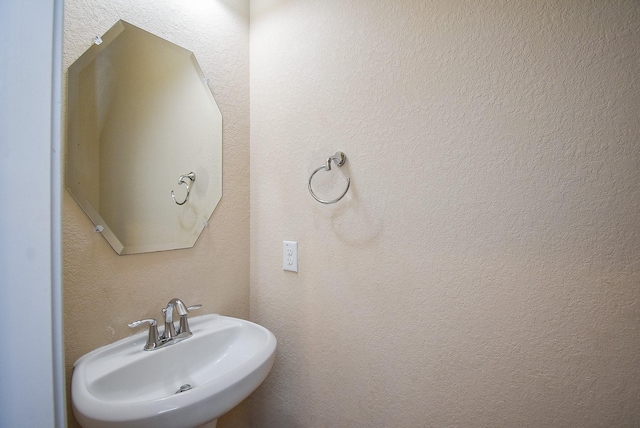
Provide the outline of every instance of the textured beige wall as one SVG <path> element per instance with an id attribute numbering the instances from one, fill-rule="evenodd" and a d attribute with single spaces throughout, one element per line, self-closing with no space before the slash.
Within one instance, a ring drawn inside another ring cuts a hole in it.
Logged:
<path id="1" fill-rule="evenodd" d="M 606 427 L 640 426 L 640 84 L 640 4 L 636 1 L 523 1 L 253 0 L 251 6 L 251 318 L 271 329 L 279 340 L 275 368 L 252 400 L 252 427 L 440 427 L 457 426 Z M 331 207 L 316 203 L 305 189 L 308 175 L 338 148 L 347 153 L 348 165 L 335 173 L 352 177 L 352 189 L 343 201 Z M 299 274 L 283 272 L 280 264 L 283 239 L 299 241 Z"/>
<path id="2" fill-rule="evenodd" d="M 65 69 L 89 47 L 94 35 L 105 33 L 118 19 L 122 19 L 194 52 L 205 75 L 210 78 L 210 86 L 223 116 L 223 197 L 210 220 L 211 227 L 205 230 L 192 249 L 124 256 L 118 256 L 100 234 L 92 232 L 93 225 L 68 192 L 64 191 L 64 303 L 67 376 L 70 380 L 72 364 L 77 358 L 95 348 L 132 334 L 126 324 L 136 319 L 161 316 L 160 309 L 173 297 L 179 297 L 189 304 L 203 303 L 202 313 L 218 313 L 244 318 L 249 316 L 249 55 L 248 1 L 160 1 L 120 0 L 107 2 L 95 0 L 66 0 L 65 7 L 64 65 Z M 243 405 L 220 420 L 219 428 L 248 426 L 248 406 Z M 78 425 L 70 414 L 70 426 Z"/>

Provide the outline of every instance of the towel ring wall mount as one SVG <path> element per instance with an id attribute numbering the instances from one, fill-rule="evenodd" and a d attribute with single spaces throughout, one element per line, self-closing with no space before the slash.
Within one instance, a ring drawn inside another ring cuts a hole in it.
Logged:
<path id="1" fill-rule="evenodd" d="M 318 197 L 314 192 L 312 188 L 312 180 L 315 174 L 322 170 L 329 171 L 331 170 L 331 162 L 333 161 L 336 166 L 340 167 L 344 165 L 347 159 L 345 153 L 338 151 L 327 159 L 326 164 L 316 169 L 311 175 L 308 182 L 308 189 L 312 197 L 317 201 L 324 204 L 333 204 L 337 202 L 343 198 L 346 194 L 349 189 L 350 185 L 350 179 L 351 178 L 347 177 L 347 184 L 345 189 L 341 195 L 336 198 L 332 200 L 324 200 Z"/>
<path id="2" fill-rule="evenodd" d="M 185 204 L 188 200 L 189 199 L 190 191 L 189 183 L 185 180 L 185 178 L 189 179 L 191 182 L 195 182 L 196 176 L 195 172 L 191 172 L 188 174 L 182 175 L 180 176 L 178 181 L 178 185 L 184 184 L 186 186 L 187 192 L 184 201 L 180 202 L 177 201 L 175 197 L 173 189 L 171 192 L 171 196 L 173 200 L 176 204 L 181 205 Z"/>

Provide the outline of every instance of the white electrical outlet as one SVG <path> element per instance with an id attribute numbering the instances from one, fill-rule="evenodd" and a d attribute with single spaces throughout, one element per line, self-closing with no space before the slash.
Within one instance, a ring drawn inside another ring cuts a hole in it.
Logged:
<path id="1" fill-rule="evenodd" d="M 294 241 L 283 241 L 283 270 L 289 271 L 298 272 L 298 243 Z"/>

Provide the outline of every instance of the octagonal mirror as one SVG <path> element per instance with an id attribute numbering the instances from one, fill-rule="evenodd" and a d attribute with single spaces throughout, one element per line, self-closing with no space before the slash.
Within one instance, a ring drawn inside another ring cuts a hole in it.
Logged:
<path id="1" fill-rule="evenodd" d="M 123 21 L 119 21 L 68 68 L 68 117 L 66 185 L 78 203 L 118 254 L 130 254 L 193 247 L 222 195 L 222 116 L 193 53 L 181 47 Z"/>

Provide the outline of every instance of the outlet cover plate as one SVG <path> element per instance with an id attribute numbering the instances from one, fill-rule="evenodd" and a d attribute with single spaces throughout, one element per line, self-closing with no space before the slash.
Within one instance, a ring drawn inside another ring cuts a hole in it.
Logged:
<path id="1" fill-rule="evenodd" d="M 289 271 L 298 272 L 298 243 L 295 241 L 283 241 L 283 270 Z"/>

